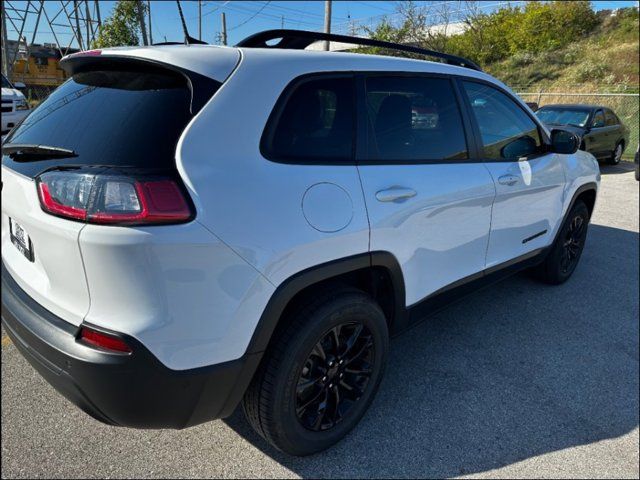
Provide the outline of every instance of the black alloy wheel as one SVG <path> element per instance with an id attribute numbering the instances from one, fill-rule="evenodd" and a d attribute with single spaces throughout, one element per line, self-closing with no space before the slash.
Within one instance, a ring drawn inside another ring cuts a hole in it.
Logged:
<path id="1" fill-rule="evenodd" d="M 564 242 L 560 263 L 562 273 L 565 274 L 573 269 L 575 263 L 578 261 L 583 244 L 586 230 L 585 227 L 585 218 L 581 215 L 576 215 L 571 221 L 567 230 Z"/>
<path id="2" fill-rule="evenodd" d="M 357 401 L 362 397 L 368 386 L 373 369 L 375 354 L 373 337 L 368 328 L 359 323 L 343 323 L 326 332 L 311 351 L 301 370 L 295 391 L 296 399 L 296 415 L 301 424 L 306 428 L 313 431 L 322 431 L 330 429 L 343 420 Z"/>

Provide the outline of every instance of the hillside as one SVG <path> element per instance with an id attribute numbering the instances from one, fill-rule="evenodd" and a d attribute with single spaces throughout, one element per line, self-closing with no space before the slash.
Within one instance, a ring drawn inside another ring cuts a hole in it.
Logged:
<path id="1" fill-rule="evenodd" d="M 637 93 L 639 81 L 639 36 L 638 11 L 634 9 L 624 9 L 616 16 L 610 16 L 610 11 L 599 12 L 600 21 L 598 25 L 588 36 L 579 39 L 561 49 L 537 53 L 517 53 L 505 60 L 485 65 L 487 71 L 518 91 L 598 92 L 606 92 L 621 91 Z"/>

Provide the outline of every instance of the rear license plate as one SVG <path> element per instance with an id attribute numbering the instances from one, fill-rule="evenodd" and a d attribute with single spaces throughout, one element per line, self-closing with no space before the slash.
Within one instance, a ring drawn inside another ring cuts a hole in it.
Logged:
<path id="1" fill-rule="evenodd" d="M 11 218 L 9 218 L 10 234 L 10 239 L 13 244 L 28 260 L 32 262 L 34 261 L 33 250 L 32 244 L 29 236 L 21 225 Z"/>

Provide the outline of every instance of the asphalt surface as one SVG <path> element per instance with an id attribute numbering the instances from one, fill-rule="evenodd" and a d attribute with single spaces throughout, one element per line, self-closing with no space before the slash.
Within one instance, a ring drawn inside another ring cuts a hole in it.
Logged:
<path id="1" fill-rule="evenodd" d="M 602 188 L 581 262 L 570 282 L 558 287 L 543 286 L 522 274 L 476 293 L 392 341 L 390 363 L 376 400 L 359 426 L 342 442 L 323 454 L 295 459 L 274 450 L 251 431 L 239 410 L 231 418 L 180 431 L 139 431 L 101 425 L 67 402 L 37 375 L 3 334 L 1 410 L 2 477 L 454 477 L 638 477 L 639 341 L 639 266 L 638 185 L 629 164 L 619 167 L 603 167 Z"/>

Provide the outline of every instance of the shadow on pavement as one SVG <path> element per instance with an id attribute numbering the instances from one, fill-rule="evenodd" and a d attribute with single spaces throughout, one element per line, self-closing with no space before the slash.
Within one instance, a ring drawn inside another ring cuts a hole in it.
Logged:
<path id="1" fill-rule="evenodd" d="M 609 165 L 603 162 L 599 163 L 601 174 L 605 175 L 616 174 L 621 174 L 635 171 L 635 164 L 632 160 L 626 161 L 622 160 L 618 165 Z"/>
<path id="2" fill-rule="evenodd" d="M 566 284 L 556 287 L 541 285 L 523 273 L 475 294 L 441 312 L 391 342 L 390 361 L 378 395 L 362 422 L 346 439 L 326 452 L 305 458 L 294 458 L 276 451 L 251 430 L 239 410 L 225 422 L 247 440 L 287 468 L 304 477 L 444 477 L 482 472 L 546 453 L 623 435 L 638 426 L 638 233 L 591 224 L 586 250 L 574 275 Z"/>

